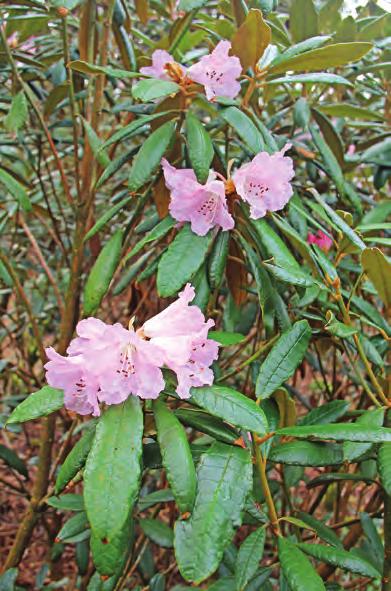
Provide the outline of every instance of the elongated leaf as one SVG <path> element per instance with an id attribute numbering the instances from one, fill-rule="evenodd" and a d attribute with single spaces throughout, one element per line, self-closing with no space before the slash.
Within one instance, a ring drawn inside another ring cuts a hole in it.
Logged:
<path id="1" fill-rule="evenodd" d="M 186 224 L 180 231 L 165 253 L 163 255 L 159 263 L 157 277 L 157 284 L 158 292 L 161 297 L 168 297 L 176 294 L 183 285 L 192 278 L 201 266 L 204 261 L 206 254 L 212 239 L 211 232 L 205 236 L 199 236 L 193 233 L 189 224 Z"/>
<path id="2" fill-rule="evenodd" d="M 132 89 L 132 94 L 135 99 L 144 102 L 152 101 L 158 98 L 170 95 L 175 95 L 180 89 L 179 85 L 172 81 L 162 80 L 154 78 L 152 79 L 147 79 L 139 81 Z"/>
<path id="3" fill-rule="evenodd" d="M 282 569 L 292 591 L 308 591 L 311 589 L 318 591 L 326 591 L 325 585 L 308 559 L 298 548 L 296 545 L 287 539 L 280 536 L 278 539 L 278 555 Z"/>
<path id="4" fill-rule="evenodd" d="M 256 386 L 256 396 L 263 399 L 267 398 L 289 378 L 292 376 L 297 367 L 301 362 L 307 349 L 311 336 L 311 330 L 306 320 L 302 320 L 295 323 L 288 331 L 283 334 L 274 346 L 262 364 L 258 376 Z"/>
<path id="5" fill-rule="evenodd" d="M 107 139 L 102 145 L 101 149 L 104 149 L 108 147 L 113 144 L 130 137 L 147 126 L 151 122 L 156 119 L 164 116 L 170 113 L 170 111 L 161 111 L 153 114 L 143 116 L 136 119 L 129 124 L 123 127 L 116 132 Z"/>
<path id="6" fill-rule="evenodd" d="M 87 120 L 81 117 L 86 134 L 91 150 L 99 164 L 103 167 L 108 167 L 111 162 L 110 158 L 105 150 L 102 146 L 103 142 L 99 137 L 96 132 Z"/>
<path id="7" fill-rule="evenodd" d="M 359 574 L 365 577 L 376 578 L 380 578 L 380 573 L 368 562 L 360 557 L 340 548 L 331 547 L 318 544 L 300 543 L 298 545 L 301 550 L 313 557 L 324 562 L 351 572 Z"/>
<path id="8" fill-rule="evenodd" d="M 21 183 L 14 178 L 14 177 L 4 170 L 0 168 L 0 184 L 4 185 L 7 190 L 19 203 L 23 210 L 27 212 L 32 210 L 32 206 L 30 200 L 27 193 Z"/>
<path id="9" fill-rule="evenodd" d="M 330 148 L 324 140 L 317 127 L 311 124 L 309 127 L 313 140 L 321 155 L 326 168 L 329 174 L 335 183 L 340 194 L 344 194 L 344 179 L 343 174 L 336 157 Z"/>
<path id="10" fill-rule="evenodd" d="M 248 243 L 242 236 L 239 236 L 239 240 L 245 252 L 251 271 L 256 282 L 259 301 L 261 306 L 263 319 L 267 318 L 268 316 L 273 317 L 276 297 L 276 292 L 268 274 L 260 263 L 259 257 Z"/>
<path id="11" fill-rule="evenodd" d="M 120 531 L 111 536 L 110 540 L 102 542 L 100 538 L 91 531 L 91 539 L 90 544 L 94 563 L 97 570 L 101 575 L 108 576 L 120 573 L 128 556 L 133 540 L 133 522 L 129 519 Z M 113 591 L 114 585 L 107 590 Z M 104 591 L 104 586 L 101 591 Z"/>
<path id="12" fill-rule="evenodd" d="M 280 281 L 287 283 L 291 285 L 296 285 L 304 287 L 314 287 L 315 281 L 309 274 L 302 270 L 295 267 L 287 267 L 289 266 L 281 267 L 276 265 L 272 265 L 267 263 L 263 263 L 263 265 L 274 277 Z"/>
<path id="13" fill-rule="evenodd" d="M 310 412 L 300 419 L 300 425 L 312 425 L 328 423 L 335 421 L 345 415 L 349 407 L 349 402 L 344 400 L 334 400 L 310 411 Z"/>
<path id="14" fill-rule="evenodd" d="M 14 132 L 22 128 L 25 124 L 27 119 L 28 113 L 27 101 L 24 93 L 25 92 L 21 91 L 13 97 L 10 109 L 7 115 L 4 119 L 4 125 L 6 129 L 10 132 Z"/>
<path id="15" fill-rule="evenodd" d="M 327 484 L 331 484 L 337 482 L 349 481 L 364 482 L 369 483 L 374 482 L 374 480 L 363 475 L 359 473 L 344 473 L 340 472 L 334 473 L 328 472 L 330 473 L 324 473 L 308 482 L 306 487 L 309 489 Z"/>
<path id="16" fill-rule="evenodd" d="M 235 573 L 236 587 L 238 591 L 242 591 L 258 569 L 259 563 L 263 555 L 265 539 L 265 528 L 259 528 L 250 534 L 242 543 L 239 550 L 236 562 Z"/>
<path id="17" fill-rule="evenodd" d="M 316 36 L 318 32 L 318 14 L 312 0 L 293 0 L 290 12 L 290 31 L 295 42 L 300 41 Z"/>
<path id="18" fill-rule="evenodd" d="M 271 43 L 271 29 L 264 20 L 261 11 L 257 9 L 251 9 L 246 16 L 244 21 L 234 35 L 232 39 L 232 53 L 239 57 L 244 72 L 249 68 L 254 68 L 262 56 L 266 48 Z"/>
<path id="19" fill-rule="evenodd" d="M 125 70 L 113 68 L 109 66 L 100 66 L 95 64 L 91 64 L 86 62 L 82 60 L 75 60 L 68 63 L 67 67 L 73 70 L 84 74 L 93 75 L 100 75 L 104 74 L 111 77 L 118 78 L 131 78 L 140 77 L 140 72 L 133 72 Z"/>
<path id="20" fill-rule="evenodd" d="M 222 281 L 228 254 L 229 240 L 229 232 L 220 231 L 213 245 L 213 249 L 209 258 L 208 275 L 210 287 L 213 289 L 219 287 Z"/>
<path id="21" fill-rule="evenodd" d="M 56 389 L 49 386 L 44 386 L 44 387 L 30 395 L 16 407 L 7 421 L 7 424 L 19 423 L 46 416 L 62 408 L 64 403 L 64 395 L 62 390 Z"/>
<path id="22" fill-rule="evenodd" d="M 300 270 L 300 266 L 285 243 L 277 233 L 273 229 L 268 222 L 263 219 L 256 220 L 251 220 L 251 222 L 256 231 L 258 237 L 262 244 L 266 249 L 269 255 L 273 257 L 276 264 L 281 267 L 289 267 L 292 269 Z"/>
<path id="23" fill-rule="evenodd" d="M 117 230 L 102 249 L 89 274 L 84 290 L 83 310 L 86 316 L 92 315 L 96 311 L 108 289 L 119 261 L 121 253 L 123 234 L 122 230 Z"/>
<path id="24" fill-rule="evenodd" d="M 208 413 L 197 409 L 181 409 L 181 408 L 175 411 L 176 417 L 184 424 L 192 427 L 198 431 L 207 434 L 216 439 L 225 443 L 233 444 L 239 437 L 240 433 L 231 426 L 225 423 L 219 418 L 212 416 Z"/>
<path id="25" fill-rule="evenodd" d="M 57 535 L 58 540 L 62 541 L 66 541 L 70 538 L 88 529 L 88 523 L 87 516 L 85 511 L 81 511 L 67 520 Z"/>
<path id="26" fill-rule="evenodd" d="M 131 395 L 124 403 L 110 406 L 101 417 L 97 425 L 94 443 L 87 459 L 84 475 L 84 498 L 89 521 L 96 537 L 103 543 L 111 540 L 114 535 L 119 533 L 124 526 L 130 515 L 138 493 L 140 475 L 141 471 L 140 462 L 142 450 L 143 417 L 139 399 Z"/>
<path id="27" fill-rule="evenodd" d="M 3 460 L 7 465 L 15 470 L 20 474 L 28 478 L 28 472 L 27 467 L 23 460 L 19 457 L 17 453 L 10 448 L 0 443 L 0 460 Z"/>
<path id="28" fill-rule="evenodd" d="M 251 119 L 244 113 L 236 107 L 230 107 L 223 110 L 222 115 L 223 119 L 232 127 L 233 127 L 243 141 L 253 154 L 256 154 L 263 150 L 264 145 L 262 136 L 258 129 Z"/>
<path id="29" fill-rule="evenodd" d="M 224 386 L 207 386 L 199 388 L 191 388 L 192 398 L 189 400 L 214 415 L 221 418 L 232 424 L 240 427 L 246 430 L 253 431 L 261 435 L 266 433 L 268 428 L 267 420 L 263 411 L 255 402 L 234 389 Z"/>
<path id="30" fill-rule="evenodd" d="M 282 443 L 273 447 L 268 457 L 270 461 L 289 465 L 306 466 L 317 466 L 340 465 L 343 463 L 344 459 L 342 446 L 338 444 L 326 444 L 317 442 L 303 441 L 290 441 L 292 442 Z"/>
<path id="31" fill-rule="evenodd" d="M 352 86 L 352 83 L 348 80 L 340 75 L 324 73 L 320 72 L 308 74 L 288 75 L 282 77 L 274 78 L 266 82 L 271 85 L 280 84 L 292 84 L 301 83 L 306 84 L 308 83 L 313 84 L 330 84 L 332 85 L 339 84 L 347 86 Z"/>
<path id="32" fill-rule="evenodd" d="M 168 502 L 175 500 L 171 489 L 163 489 L 155 491 L 144 496 L 139 498 L 138 505 L 140 511 L 144 511 L 149 508 L 157 504 Z"/>
<path id="33" fill-rule="evenodd" d="M 133 162 L 129 177 L 129 191 L 135 192 L 150 179 L 158 166 L 172 139 L 175 131 L 175 122 L 168 121 L 153 132 L 142 145 Z"/>
<path id="34" fill-rule="evenodd" d="M 309 425 L 304 426 L 290 427 L 279 429 L 275 434 L 306 439 L 312 437 L 324 440 L 368 442 L 374 443 L 387 442 L 391 442 L 391 429 L 382 427 L 370 427 L 357 424 L 350 424 L 343 423 L 339 424 Z"/>
<path id="35" fill-rule="evenodd" d="M 47 501 L 48 505 L 55 508 L 60 511 L 74 511 L 72 512 L 80 511 L 84 511 L 85 509 L 83 497 L 82 495 L 69 493 L 71 494 L 62 494 L 64 495 L 50 497 Z"/>
<path id="36" fill-rule="evenodd" d="M 375 408 L 367 411 L 356 419 L 355 424 L 359 425 L 364 428 L 367 427 L 380 427 L 383 425 L 384 417 L 384 409 L 380 408 Z M 344 452 L 344 460 L 353 461 L 359 459 L 364 454 L 370 451 L 373 445 L 367 443 L 357 444 L 357 442 L 352 442 L 348 441 L 343 444 Z"/>
<path id="37" fill-rule="evenodd" d="M 342 103 L 340 104 L 320 105 L 319 110 L 328 115 L 335 117 L 344 117 L 349 118 L 369 120 L 376 121 L 383 121 L 384 119 L 381 113 L 379 113 L 354 105 Z"/>
<path id="38" fill-rule="evenodd" d="M 202 123 L 189 111 L 186 118 L 186 128 L 187 146 L 191 165 L 196 175 L 199 182 L 203 183 L 207 180 L 211 163 L 213 158 L 214 152 L 213 145 L 210 137 Z"/>
<path id="39" fill-rule="evenodd" d="M 365 248 L 361 255 L 361 262 L 364 270 L 373 284 L 386 307 L 391 307 L 391 263 L 378 248 Z"/>
<path id="40" fill-rule="evenodd" d="M 391 495 L 391 443 L 384 443 L 380 445 L 378 452 L 378 467 L 381 483 L 388 496 Z"/>
<path id="41" fill-rule="evenodd" d="M 169 215 L 163 219 L 134 246 L 132 250 L 128 253 L 124 259 L 124 263 L 140 251 L 147 244 L 163 237 L 174 227 L 177 222 Z"/>
<path id="42" fill-rule="evenodd" d="M 148 538 L 155 543 L 160 546 L 166 548 L 172 548 L 173 544 L 173 530 L 165 523 L 160 520 L 156 519 L 149 518 L 145 518 L 140 520 L 140 525 L 143 531 Z"/>
<path id="43" fill-rule="evenodd" d="M 167 477 L 179 508 L 182 513 L 192 510 L 194 503 L 196 488 L 196 477 L 195 468 L 185 430 L 175 415 L 167 407 L 162 401 L 156 400 L 153 405 L 155 421 L 157 429 L 157 434 L 164 466 L 166 470 Z"/>
<path id="44" fill-rule="evenodd" d="M 343 547 L 342 541 L 338 537 L 332 528 L 327 526 L 321 521 L 315 518 L 310 514 L 299 511 L 297 514 L 297 516 L 316 532 L 319 537 L 331 545 L 339 548 Z"/>
<path id="45" fill-rule="evenodd" d="M 234 527 L 241 524 L 241 512 L 251 485 L 251 477 L 252 471 L 250 454 L 245 449 L 216 442 L 211 447 L 208 452 L 202 455 L 197 472 L 198 487 L 194 510 L 189 520 L 177 522 L 175 529 L 175 552 L 180 572 L 184 578 L 197 584 L 209 577 L 218 567 L 223 555 L 224 550 L 234 535 Z M 240 486 L 236 485 L 240 480 Z"/>
<path id="46" fill-rule="evenodd" d="M 136 146 L 127 151 L 114 160 L 106 167 L 96 183 L 96 189 L 100 188 L 104 183 L 108 180 L 126 163 L 133 158 L 134 154 L 138 151 L 138 146 Z"/>
<path id="47" fill-rule="evenodd" d="M 67 485 L 77 474 L 84 465 L 92 445 L 95 433 L 95 429 L 93 426 L 84 434 L 74 446 L 64 461 L 59 470 L 57 475 L 55 487 L 55 493 L 57 494 L 63 490 Z"/>
<path id="48" fill-rule="evenodd" d="M 126 197 L 121 200 L 103 214 L 97 221 L 94 225 L 87 233 L 84 238 L 85 243 L 91 238 L 98 232 L 128 203 L 132 200 L 132 197 Z"/>

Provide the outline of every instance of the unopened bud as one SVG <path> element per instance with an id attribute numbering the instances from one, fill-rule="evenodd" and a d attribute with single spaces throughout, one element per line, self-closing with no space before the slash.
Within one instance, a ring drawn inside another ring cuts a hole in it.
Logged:
<path id="1" fill-rule="evenodd" d="M 69 11 L 66 7 L 62 6 L 57 8 L 57 14 L 62 18 L 68 17 Z"/>

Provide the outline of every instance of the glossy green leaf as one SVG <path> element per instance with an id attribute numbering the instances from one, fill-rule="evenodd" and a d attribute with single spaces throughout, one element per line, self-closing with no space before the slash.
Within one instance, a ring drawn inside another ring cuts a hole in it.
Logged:
<path id="1" fill-rule="evenodd" d="M 175 529 L 175 552 L 180 572 L 184 578 L 197 584 L 209 577 L 218 567 L 223 555 L 224 550 L 234 535 L 234 528 L 241 524 L 241 513 L 248 493 L 251 486 L 252 476 L 251 458 L 248 451 L 238 447 L 216 442 L 211 447 L 208 452 L 202 455 L 197 472 L 198 487 L 194 510 L 189 520 L 177 522 Z M 240 480 L 240 486 L 236 485 Z"/>
<path id="2" fill-rule="evenodd" d="M 339 193 L 343 195 L 345 191 L 344 188 L 344 177 L 336 157 L 324 139 L 319 130 L 315 125 L 310 125 L 309 128 L 314 142 L 320 153 L 327 171 L 335 183 L 336 186 Z"/>
<path id="3" fill-rule="evenodd" d="M 135 192 L 149 180 L 159 165 L 162 158 L 169 146 L 174 136 L 176 123 L 173 121 L 168 121 L 153 132 L 149 136 L 143 144 L 134 159 L 130 173 L 128 185 L 131 192 Z"/>
<path id="4" fill-rule="evenodd" d="M 91 270 L 87 279 L 84 290 L 83 307 L 85 316 L 89 316 L 94 314 L 99 306 L 109 288 L 112 279 L 119 262 L 122 246 L 123 234 L 122 230 L 117 230 L 108 241 L 102 249 Z"/>
<path id="5" fill-rule="evenodd" d="M 324 113 L 333 117 L 341 117 L 377 121 L 383 121 L 384 119 L 381 113 L 379 113 L 354 105 L 339 103 L 341 104 L 320 105 L 319 107 L 320 111 Z"/>
<path id="6" fill-rule="evenodd" d="M 335 421 L 345 415 L 350 405 L 349 401 L 343 400 L 334 400 L 311 410 L 299 420 L 300 425 L 312 425 L 328 423 Z"/>
<path id="7" fill-rule="evenodd" d="M 361 263 L 364 270 L 373 284 L 379 296 L 385 305 L 387 307 L 391 307 L 391 264 L 382 252 L 377 248 L 365 248 L 361 254 Z"/>
<path id="8" fill-rule="evenodd" d="M 315 280 L 306 272 L 300 269 L 300 270 L 295 267 L 291 267 L 287 266 L 283 267 L 266 263 L 263 263 L 263 266 L 278 280 L 291 285 L 295 285 L 303 287 L 311 287 L 315 285 Z"/>
<path id="9" fill-rule="evenodd" d="M 11 106 L 4 120 L 4 127 L 10 132 L 15 132 L 22 128 L 25 124 L 28 116 L 28 110 L 27 101 L 24 92 L 20 90 L 12 99 Z"/>
<path id="10" fill-rule="evenodd" d="M 220 331 L 209 331 L 208 338 L 216 341 L 222 346 L 230 346 L 238 344 L 245 339 L 244 335 L 240 333 Z"/>
<path id="11" fill-rule="evenodd" d="M 298 545 L 300 549 L 314 558 L 326 563 L 363 576 L 373 578 L 380 578 L 381 574 L 367 561 L 349 551 L 334 547 L 317 544 L 299 543 Z"/>
<path id="12" fill-rule="evenodd" d="M 298 548 L 294 543 L 287 539 L 280 536 L 278 539 L 278 556 L 281 564 L 282 570 L 287 580 L 292 591 L 308 591 L 311 589 L 318 591 L 326 591 L 324 583 L 308 559 Z"/>
<path id="13" fill-rule="evenodd" d="M 210 286 L 213 290 L 219 287 L 223 279 L 226 264 L 228 255 L 229 239 L 229 231 L 220 231 L 214 242 L 212 250 L 208 262 L 208 277 Z"/>
<path id="14" fill-rule="evenodd" d="M 178 507 L 182 513 L 192 510 L 194 503 L 196 488 L 196 476 L 195 469 L 186 433 L 183 427 L 173 412 L 168 408 L 164 402 L 158 400 L 153 403 L 153 407 L 158 439 L 162 456 L 163 464 L 166 470 L 168 480 L 175 497 Z"/>
<path id="15" fill-rule="evenodd" d="M 62 390 L 56 389 L 49 386 L 44 386 L 43 388 L 31 394 L 14 409 L 6 423 L 8 424 L 19 423 L 46 416 L 62 408 L 64 403 L 64 395 Z"/>
<path id="16" fill-rule="evenodd" d="M 191 231 L 190 225 L 186 224 L 180 231 L 165 253 L 163 255 L 159 263 L 157 277 L 157 286 L 160 297 L 168 297 L 176 294 L 185 283 L 188 282 L 201 266 L 204 260 L 212 239 L 212 234 L 210 233 L 205 236 L 199 236 Z"/>
<path id="17" fill-rule="evenodd" d="M 300 265 L 295 258 L 285 243 L 282 239 L 266 220 L 261 218 L 257 220 L 251 220 L 251 222 L 256 231 L 258 237 L 268 254 L 273 257 L 275 263 L 281 267 L 286 267 L 297 270 L 300 270 Z"/>
<path id="18" fill-rule="evenodd" d="M 91 533 L 91 538 L 90 542 L 93 559 L 96 568 L 100 575 L 108 576 L 120 573 L 125 565 L 126 560 L 129 554 L 133 540 L 133 522 L 129 520 L 124 525 L 120 531 L 112 535 L 110 539 L 103 542 L 99 537 L 95 535 L 93 531 Z M 110 590 L 114 590 L 114 583 Z"/>
<path id="19" fill-rule="evenodd" d="M 184 425 L 192 427 L 196 430 L 206 434 L 218 440 L 227 443 L 232 444 L 239 438 L 240 433 L 231 426 L 225 423 L 219 418 L 212 416 L 209 413 L 195 409 L 181 408 L 175 411 L 175 415 Z"/>
<path id="20" fill-rule="evenodd" d="M 257 154 L 264 149 L 263 139 L 261 134 L 258 129 L 249 116 L 248 116 L 236 107 L 230 107 L 223 110 L 221 115 L 226 122 L 234 129 L 245 144 L 253 154 Z"/>
<path id="21" fill-rule="evenodd" d="M 177 223 L 169 214 L 162 220 L 139 241 L 137 243 L 124 259 L 124 263 L 125 262 L 138 253 L 147 244 L 154 241 L 164 237 Z"/>
<path id="22" fill-rule="evenodd" d="M 84 498 L 89 521 L 96 537 L 103 543 L 111 540 L 113 536 L 120 532 L 130 515 L 138 493 L 141 470 L 140 462 L 142 450 L 143 416 L 140 403 L 138 397 L 130 396 L 124 403 L 110 406 L 99 419 L 92 448 L 88 456 L 84 473 Z"/>
<path id="23" fill-rule="evenodd" d="M 290 10 L 289 28 L 294 41 L 301 41 L 316 36 L 318 32 L 318 14 L 316 9 L 312 0 L 293 0 Z"/>
<path id="24" fill-rule="evenodd" d="M 57 535 L 58 540 L 66 542 L 70 538 L 88 529 L 88 525 L 89 526 L 86 513 L 82 511 L 73 516 L 67 520 Z"/>
<path id="25" fill-rule="evenodd" d="M 0 444 L 0 459 L 8 466 L 27 478 L 28 478 L 28 472 L 27 467 L 25 463 L 18 455 L 13 449 L 2 444 Z"/>
<path id="26" fill-rule="evenodd" d="M 60 511 L 74 511 L 72 512 L 80 511 L 84 511 L 85 509 L 83 497 L 82 495 L 69 493 L 58 496 L 53 496 L 48 499 L 47 502 L 48 505 L 55 508 Z"/>
<path id="27" fill-rule="evenodd" d="M 191 389 L 191 402 L 204 409 L 213 415 L 221 418 L 226 421 L 243 429 L 255 432 L 261 435 L 266 433 L 268 428 L 267 421 L 264 412 L 254 401 L 233 389 L 225 386 L 207 386 Z"/>
<path id="28" fill-rule="evenodd" d="M 140 519 L 139 523 L 144 533 L 151 541 L 160 546 L 166 548 L 173 548 L 173 538 L 174 536 L 173 531 L 167 524 L 162 521 L 157 519 L 148 518 Z"/>
<path id="29" fill-rule="evenodd" d="M 377 408 L 365 411 L 354 423 L 364 428 L 367 427 L 380 427 L 383 425 L 384 417 L 384 409 L 380 408 Z M 344 460 L 353 461 L 359 459 L 364 454 L 370 451 L 373 445 L 364 443 L 360 444 L 348 441 L 343 444 L 344 452 Z"/>
<path id="30" fill-rule="evenodd" d="M 104 168 L 108 167 L 111 162 L 110 158 L 106 151 L 102 146 L 103 142 L 99 137 L 96 132 L 87 120 L 81 117 L 82 122 L 85 130 L 86 136 L 92 152 L 94 155 L 98 163 Z"/>
<path id="31" fill-rule="evenodd" d="M 298 366 L 301 362 L 308 347 L 311 336 L 311 330 L 307 320 L 301 320 L 296 322 L 292 327 L 282 335 L 267 356 L 261 366 L 258 376 L 256 386 L 256 393 L 257 397 L 263 399 L 267 398 L 287 380 L 291 377 Z"/>
<path id="32" fill-rule="evenodd" d="M 342 445 L 336 444 L 326 444 L 317 442 L 303 441 L 292 441 L 285 443 L 281 443 L 273 447 L 269 454 L 268 459 L 273 462 L 299 466 L 318 466 L 341 465 L 344 460 Z"/>
<path id="33" fill-rule="evenodd" d="M 239 240 L 245 252 L 251 271 L 256 283 L 258 298 L 261 306 L 263 318 L 274 315 L 276 292 L 268 274 L 260 263 L 260 260 L 257 254 L 244 238 L 238 236 Z"/>
<path id="34" fill-rule="evenodd" d="M 74 446 L 65 459 L 58 472 L 55 487 L 55 493 L 57 494 L 62 491 L 84 466 L 86 459 L 91 448 L 95 433 L 95 426 L 91 426 L 82 436 Z"/>
<path id="35" fill-rule="evenodd" d="M 316 532 L 319 537 L 331 545 L 339 548 L 343 547 L 342 541 L 338 537 L 334 530 L 326 525 L 321 521 L 317 519 L 310 514 L 298 511 L 297 516 Z"/>
<path id="36" fill-rule="evenodd" d="M 334 85 L 338 84 L 348 86 L 352 86 L 352 83 L 348 80 L 340 75 L 324 73 L 320 72 L 308 74 L 288 75 L 282 77 L 274 78 L 268 81 L 268 85 L 283 84 L 295 84 L 299 83 L 306 84 L 329 84 Z"/>
<path id="37" fill-rule="evenodd" d="M 111 66 L 100 66 L 95 64 L 91 64 L 86 62 L 82 60 L 75 60 L 68 63 L 67 66 L 71 69 L 78 72 L 89 75 L 101 75 L 103 74 L 115 78 L 131 78 L 140 77 L 140 73 L 109 67 Z"/>
<path id="38" fill-rule="evenodd" d="M 27 212 L 31 211 L 32 207 L 30 200 L 26 191 L 20 182 L 14 178 L 11 174 L 0 168 L 0 184 L 4 186 L 9 193 L 18 201 L 23 210 Z"/>
<path id="39" fill-rule="evenodd" d="M 379 474 L 381 483 L 387 495 L 391 495 L 391 443 L 382 443 L 378 450 L 378 454 L 377 458 Z"/>
<path id="40" fill-rule="evenodd" d="M 132 87 L 132 94 L 135 99 L 144 102 L 150 101 L 170 95 L 175 95 L 180 89 L 179 85 L 172 81 L 156 79 L 155 77 L 151 79 L 145 79 L 140 81 Z"/>
<path id="41" fill-rule="evenodd" d="M 139 132 L 141 133 L 152 121 L 156 119 L 164 116 L 170 113 L 172 111 L 161 111 L 148 115 L 144 115 L 136 119 L 129 124 L 123 127 L 111 135 L 102 145 L 101 149 L 105 149 L 115 143 L 118 143 L 122 141 L 131 137 Z"/>
<path id="42" fill-rule="evenodd" d="M 263 555 L 266 533 L 264 528 L 259 528 L 254 531 L 241 543 L 236 562 L 235 573 L 236 587 L 238 591 L 242 591 L 250 580 L 255 574 L 259 566 L 259 563 Z"/>
<path id="43" fill-rule="evenodd" d="M 195 173 L 199 182 L 202 183 L 206 182 L 214 153 L 213 145 L 210 137 L 203 124 L 189 111 L 186 117 L 186 129 L 187 147 L 191 166 Z"/>
<path id="44" fill-rule="evenodd" d="M 121 200 L 103 214 L 97 221 L 94 225 L 87 233 L 84 238 L 84 242 L 88 241 L 91 238 L 103 228 L 116 214 L 124 208 L 124 206 L 132 200 L 132 197 L 126 197 Z"/>
<path id="45" fill-rule="evenodd" d="M 339 423 L 341 424 L 308 425 L 303 426 L 280 428 L 275 434 L 306 439 L 311 437 L 323 440 L 348 441 L 378 443 L 391 441 L 391 429 L 380 427 L 370 427 L 357 424 Z"/>

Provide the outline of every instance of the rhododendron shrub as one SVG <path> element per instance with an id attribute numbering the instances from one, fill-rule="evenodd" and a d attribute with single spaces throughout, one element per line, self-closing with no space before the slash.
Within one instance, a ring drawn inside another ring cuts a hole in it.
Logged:
<path id="1" fill-rule="evenodd" d="M 16 0 L 3 4 L 0 26 L 0 137 L 0 324 L 2 401 L 0 454 L 2 523 L 0 527 L 0 590 L 55 589 L 86 591 L 181 591 L 189 588 L 216 591 L 335 591 L 346 589 L 391 591 L 391 394 L 388 380 L 391 296 L 389 199 L 390 159 L 389 40 L 391 23 L 383 1 L 354 8 L 333 0 L 178 0 Z"/>

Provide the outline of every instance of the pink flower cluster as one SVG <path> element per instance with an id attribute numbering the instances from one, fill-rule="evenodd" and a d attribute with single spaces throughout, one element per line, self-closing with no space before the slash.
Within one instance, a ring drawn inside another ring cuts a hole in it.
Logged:
<path id="1" fill-rule="evenodd" d="M 163 158 L 162 164 L 166 185 L 171 194 L 169 209 L 173 218 L 180 222 L 187 221 L 191 223 L 192 231 L 199 235 L 205 235 L 211 228 L 218 226 L 225 230 L 231 230 L 234 226 L 234 221 L 228 210 L 226 198 L 225 183 L 216 179 L 216 173 L 211 170 L 207 182 L 203 185 L 198 182 L 193 169 L 176 169 Z M 268 211 L 276 211 L 282 209 L 289 200 L 293 193 L 290 181 L 294 175 L 292 159 L 283 155 L 291 147 L 288 143 L 280 152 L 270 155 L 266 152 L 261 152 L 250 162 L 240 167 L 232 176 L 232 187 L 241 198 L 250 205 L 250 216 L 255 219 L 265 216 Z"/>
<path id="2" fill-rule="evenodd" d="M 213 373 L 210 366 L 218 355 L 218 343 L 208 339 L 208 331 L 214 324 L 213 320 L 206 321 L 199 307 L 189 305 L 195 296 L 194 288 L 188 283 L 177 300 L 162 312 L 146 322 L 137 332 L 130 326 L 128 330 L 118 323 L 111 326 L 93 317 L 78 322 L 77 336 L 69 345 L 66 356 L 59 355 L 52 347 L 45 350 L 50 361 L 45 365 L 47 382 L 53 387 L 63 389 L 65 407 L 82 415 L 90 414 L 100 416 L 99 403 L 118 404 L 132 395 L 145 399 L 156 399 L 164 388 L 165 384 L 161 368 L 165 365 L 177 374 L 177 393 L 182 398 L 190 397 L 190 388 L 194 386 L 211 385 L 213 381 Z"/>
<path id="3" fill-rule="evenodd" d="M 311 244 L 315 244 L 321 249 L 326 252 L 328 252 L 332 246 L 333 242 L 331 238 L 321 230 L 317 230 L 316 234 L 309 233 L 307 239 L 307 243 Z"/>
<path id="4" fill-rule="evenodd" d="M 220 41 L 211 53 L 203 57 L 186 71 L 185 67 L 179 64 L 176 64 L 187 80 L 196 82 L 203 86 L 208 100 L 212 100 L 216 97 L 236 98 L 240 91 L 240 84 L 237 78 L 241 75 L 242 68 L 238 57 L 228 55 L 232 44 L 228 41 Z M 166 50 L 155 50 L 152 55 L 152 65 L 140 69 L 141 74 L 164 80 L 170 80 L 168 65 L 176 63 L 173 57 Z"/>

